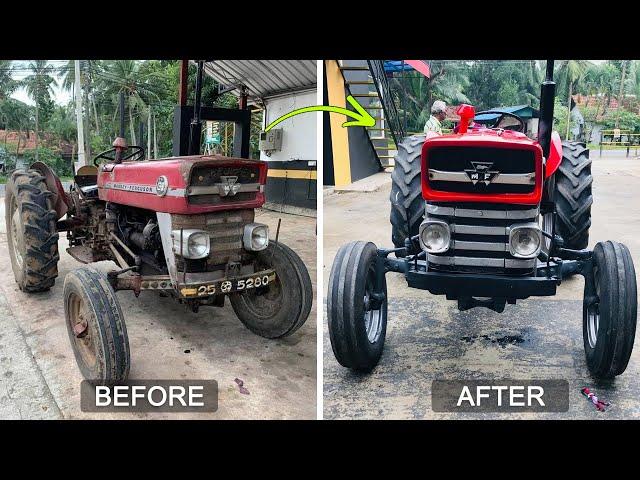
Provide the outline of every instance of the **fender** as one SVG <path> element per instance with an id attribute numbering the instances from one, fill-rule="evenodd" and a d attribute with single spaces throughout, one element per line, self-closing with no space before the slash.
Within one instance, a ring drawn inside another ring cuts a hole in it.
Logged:
<path id="1" fill-rule="evenodd" d="M 562 158 L 562 141 L 558 133 L 555 131 L 552 132 L 550 149 L 549 156 L 547 160 L 545 172 L 545 179 L 546 179 L 553 175 L 558 168 L 561 162 Z"/>
<path id="2" fill-rule="evenodd" d="M 42 162 L 38 161 L 33 163 L 29 168 L 35 170 L 45 177 L 45 182 L 49 191 L 54 194 L 54 207 L 58 220 L 67 213 L 70 204 L 70 200 L 68 197 L 60 180 L 51 169 L 49 166 Z"/>

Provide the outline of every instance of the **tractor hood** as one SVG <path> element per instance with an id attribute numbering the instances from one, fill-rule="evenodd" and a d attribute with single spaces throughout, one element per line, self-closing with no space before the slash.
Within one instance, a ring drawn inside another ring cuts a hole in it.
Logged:
<path id="1" fill-rule="evenodd" d="M 543 180 L 543 161 L 542 150 L 539 144 L 520 132 L 479 128 L 462 134 L 440 135 L 428 135 L 422 149 L 422 192 L 425 200 L 436 202 L 483 202 L 529 204 L 537 204 L 541 201 Z"/>
<path id="2" fill-rule="evenodd" d="M 101 200 L 160 212 L 180 214 L 194 214 L 212 212 L 221 210 L 255 208 L 262 206 L 265 200 L 264 193 L 267 171 L 267 163 L 262 161 L 212 155 L 214 156 L 197 156 L 175 157 L 157 160 L 105 164 L 100 167 L 98 178 L 98 193 Z"/>

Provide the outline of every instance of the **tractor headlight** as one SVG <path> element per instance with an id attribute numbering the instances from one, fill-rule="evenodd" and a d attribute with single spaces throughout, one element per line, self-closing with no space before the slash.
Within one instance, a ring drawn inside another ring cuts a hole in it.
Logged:
<path id="1" fill-rule="evenodd" d="M 509 228 L 509 251 L 512 256 L 519 258 L 536 258 L 540 251 L 542 244 L 542 234 L 539 226 L 534 223 L 527 223 L 529 224 L 513 225 Z"/>
<path id="2" fill-rule="evenodd" d="M 252 223 L 245 226 L 244 230 L 243 239 L 244 248 L 249 251 L 260 251 L 266 249 L 269 243 L 269 230 L 267 225 L 255 223 Z"/>
<path id="3" fill-rule="evenodd" d="M 449 249 L 451 237 L 449 225 L 446 222 L 433 220 L 426 220 L 419 226 L 419 238 L 422 249 L 429 253 L 444 253 Z"/>
<path id="4" fill-rule="evenodd" d="M 210 251 L 210 240 L 209 233 L 204 231 L 192 229 L 184 229 L 182 230 L 176 230 L 172 231 L 173 244 L 175 253 L 189 259 L 199 259 L 207 257 Z"/>

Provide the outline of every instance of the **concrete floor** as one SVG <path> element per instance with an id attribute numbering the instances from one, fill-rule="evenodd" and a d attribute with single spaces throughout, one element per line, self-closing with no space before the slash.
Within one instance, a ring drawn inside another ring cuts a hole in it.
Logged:
<path id="1" fill-rule="evenodd" d="M 55 286 L 48 293 L 23 294 L 15 283 L 8 256 L 4 210 L 4 198 L 0 198 L 0 419 L 122 418 L 292 419 L 316 419 L 316 301 L 306 324 L 290 337 L 280 340 L 268 340 L 253 334 L 237 319 L 229 303 L 223 309 L 204 307 L 195 315 L 173 300 L 144 291 L 137 300 L 132 292 L 117 292 L 126 319 L 131 351 L 131 379 L 216 379 L 219 386 L 219 409 L 213 414 L 93 414 L 81 412 L 79 389 L 82 378 L 76 364 L 66 331 L 62 295 L 64 277 L 72 269 L 81 265 L 66 253 L 67 240 L 61 234 L 59 272 Z M 279 216 L 282 220 L 280 240 L 295 250 L 307 265 L 316 292 L 316 253 L 315 218 L 275 213 L 260 209 L 256 214 L 256 221 L 269 224 L 274 232 Z M 241 378 L 250 394 L 241 394 L 234 378 Z M 104 271 L 115 268 L 112 262 L 101 262 L 93 265 Z"/>
<path id="2" fill-rule="evenodd" d="M 421 290 L 409 289 L 402 275 L 390 272 L 387 276 L 389 300 L 386 344 L 380 363 L 370 375 L 356 374 L 338 364 L 331 349 L 326 322 L 323 322 L 324 356 L 324 418 L 408 419 L 483 418 L 572 418 L 603 419 L 640 418 L 640 346 L 637 339 L 630 363 L 624 374 L 609 382 L 599 382 L 589 376 L 584 357 L 582 334 L 582 306 L 583 278 L 578 276 L 562 283 L 555 297 L 531 298 L 506 307 L 502 315 L 481 307 L 460 313 L 455 303 Z M 466 414 L 436 413 L 431 410 L 431 381 L 437 379 L 567 379 L 570 385 L 570 409 L 568 413 L 524 414 Z M 636 266 L 636 272 L 640 272 L 640 181 L 640 159 L 599 158 L 595 151 L 593 157 L 594 199 L 590 246 L 601 240 L 613 239 L 624 243 L 629 247 Z M 323 263 L 325 299 L 333 257 L 341 245 L 351 240 L 371 240 L 379 246 L 391 246 L 389 215 L 390 183 L 371 193 L 335 193 L 324 197 L 324 242 Z M 613 405 L 604 413 L 599 413 L 579 392 L 586 385 Z"/>

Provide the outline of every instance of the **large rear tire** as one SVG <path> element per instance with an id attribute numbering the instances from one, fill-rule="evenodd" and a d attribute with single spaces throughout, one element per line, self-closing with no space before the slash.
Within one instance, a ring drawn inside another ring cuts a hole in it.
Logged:
<path id="1" fill-rule="evenodd" d="M 338 362 L 344 367 L 367 372 L 373 369 L 378 363 L 382 353 L 386 336 L 387 314 L 387 297 L 386 280 L 383 286 L 384 299 L 377 303 L 372 302 L 375 285 L 377 249 L 374 243 L 360 241 L 348 243 L 339 249 L 334 260 L 329 279 L 327 304 L 328 327 L 333 352 Z"/>
<path id="2" fill-rule="evenodd" d="M 587 248 L 589 240 L 589 230 L 591 223 L 591 206 L 593 202 L 592 189 L 593 178 L 591 174 L 591 161 L 589 157 L 589 151 L 584 143 L 563 141 L 562 145 L 563 157 L 560 165 L 555 174 L 555 201 L 557 214 L 556 231 L 564 239 L 564 247 L 577 250 Z"/>
<path id="3" fill-rule="evenodd" d="M 390 220 L 392 227 L 392 240 L 395 247 L 404 247 L 406 238 L 417 235 L 424 215 L 425 205 L 422 198 L 421 179 L 421 152 L 426 136 L 421 134 L 404 138 L 398 145 L 398 152 L 395 158 L 395 165 L 392 174 L 392 186 L 390 196 L 391 207 Z"/>
<path id="4" fill-rule="evenodd" d="M 48 190 L 44 177 L 37 170 L 17 170 L 12 175 L 6 186 L 5 199 L 5 218 L 10 259 L 15 279 L 20 289 L 26 292 L 39 292 L 49 290 L 54 284 L 58 274 L 57 265 L 59 258 L 57 241 L 59 237 L 56 227 L 57 216 L 53 203 L 54 194 Z"/>
<path id="5" fill-rule="evenodd" d="M 108 385 L 118 384 L 127 380 L 130 368 L 130 354 L 128 337 L 123 314 L 115 293 L 105 275 L 89 267 L 80 267 L 70 272 L 65 278 L 63 293 L 66 323 L 70 341 L 79 368 L 85 379 Z"/>
<path id="6" fill-rule="evenodd" d="M 632 258 L 626 246 L 617 242 L 607 241 L 597 243 L 593 252 L 593 279 L 594 295 L 591 299 L 587 297 L 587 285 L 585 281 L 585 297 L 583 305 L 583 338 L 587 365 L 593 377 L 608 379 L 619 375 L 625 371 L 633 349 L 637 318 L 637 289 L 635 272 Z"/>
<path id="7" fill-rule="evenodd" d="M 265 250 L 256 253 L 256 260 L 259 269 L 275 269 L 277 278 L 267 286 L 243 291 L 229 296 L 233 310 L 244 325 L 252 332 L 263 337 L 272 339 L 285 337 L 291 335 L 303 325 L 308 318 L 312 305 L 313 293 L 311 280 L 306 266 L 297 254 L 283 243 L 270 243 Z"/>

